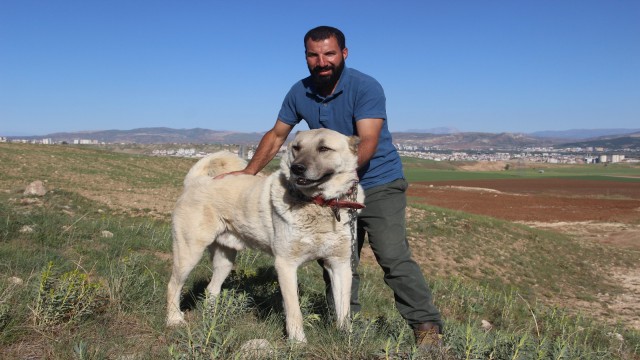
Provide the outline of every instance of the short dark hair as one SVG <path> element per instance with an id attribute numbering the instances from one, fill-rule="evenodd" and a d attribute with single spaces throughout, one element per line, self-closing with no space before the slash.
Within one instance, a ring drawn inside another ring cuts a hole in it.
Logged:
<path id="1" fill-rule="evenodd" d="M 340 50 L 344 50 L 346 46 L 346 42 L 344 34 L 338 29 L 334 27 L 328 26 L 319 26 L 312 29 L 307 32 L 304 38 L 305 49 L 306 51 L 306 46 L 307 40 L 318 41 L 328 39 L 332 37 L 335 37 L 340 48 Z"/>

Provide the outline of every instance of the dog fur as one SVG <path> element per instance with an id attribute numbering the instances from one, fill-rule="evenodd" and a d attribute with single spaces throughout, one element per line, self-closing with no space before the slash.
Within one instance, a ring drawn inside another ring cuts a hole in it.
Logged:
<path id="1" fill-rule="evenodd" d="M 181 291 L 187 277 L 207 249 L 211 254 L 213 273 L 207 291 L 212 297 L 219 294 L 223 282 L 232 269 L 237 252 L 247 247 L 261 250 L 275 257 L 275 266 L 283 298 L 287 334 L 291 340 L 306 342 L 298 296 L 297 279 L 297 268 L 307 261 L 322 259 L 330 277 L 338 326 L 343 328 L 348 325 L 351 284 L 351 231 L 347 209 L 333 209 L 310 201 L 316 196 L 326 200 L 345 198 L 357 183 L 357 136 L 349 137 L 328 129 L 317 129 L 297 133 L 281 160 L 280 169 L 269 176 L 231 175 L 218 179 L 212 178 L 219 174 L 244 169 L 246 163 L 233 154 L 226 152 L 212 154 L 198 161 L 188 173 L 184 181 L 184 191 L 177 201 L 173 214 L 173 269 L 167 292 L 167 326 L 184 324 L 184 316 L 180 309 Z M 359 188 L 357 202 L 364 203 L 363 191 Z M 340 211 L 342 216 L 335 215 L 333 211 Z"/>

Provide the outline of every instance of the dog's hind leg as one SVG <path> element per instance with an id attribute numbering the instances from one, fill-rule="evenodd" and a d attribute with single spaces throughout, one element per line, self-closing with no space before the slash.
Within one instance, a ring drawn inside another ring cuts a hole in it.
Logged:
<path id="1" fill-rule="evenodd" d="M 222 284 L 231 271 L 236 257 L 237 251 L 233 249 L 214 243 L 209 246 L 209 250 L 211 255 L 212 265 L 213 270 L 211 280 L 207 287 L 208 294 L 214 297 L 220 294 Z"/>
<path id="2" fill-rule="evenodd" d="M 274 265 L 277 272 L 279 284 L 282 294 L 285 313 L 286 324 L 286 328 L 289 339 L 301 342 L 306 342 L 306 339 L 303 328 L 303 318 L 299 303 L 297 281 L 297 270 L 298 264 L 293 264 L 281 258 L 276 257 Z"/>
<path id="3" fill-rule="evenodd" d="M 167 299 L 167 315 L 166 322 L 167 326 L 174 326 L 184 323 L 184 316 L 180 308 L 180 303 L 181 291 L 188 276 L 195 266 L 200 260 L 206 247 L 202 242 L 192 241 L 188 246 L 184 237 L 176 232 L 173 245 L 173 268 L 171 277 L 168 284 Z"/>
<path id="4" fill-rule="evenodd" d="M 352 277 L 351 266 L 348 259 L 346 260 L 326 259 L 324 262 L 325 269 L 329 275 L 331 282 L 331 289 L 334 301 L 337 324 L 339 328 L 346 329 L 348 325 L 349 319 L 351 288 Z"/>

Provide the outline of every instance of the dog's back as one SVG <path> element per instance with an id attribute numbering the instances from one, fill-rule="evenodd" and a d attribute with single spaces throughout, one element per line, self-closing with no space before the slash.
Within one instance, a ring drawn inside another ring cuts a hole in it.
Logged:
<path id="1" fill-rule="evenodd" d="M 197 162 L 190 170 L 185 177 L 184 183 L 185 187 L 195 179 L 202 177 L 214 177 L 221 174 L 244 169 L 246 166 L 246 162 L 233 153 L 226 151 L 221 151 L 208 155 Z"/>

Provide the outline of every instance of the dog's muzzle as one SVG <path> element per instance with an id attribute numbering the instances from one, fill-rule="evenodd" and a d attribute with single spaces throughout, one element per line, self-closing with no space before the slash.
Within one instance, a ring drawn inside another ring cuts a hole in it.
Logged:
<path id="1" fill-rule="evenodd" d="M 291 173 L 296 176 L 295 184 L 301 186 L 308 186 L 324 182 L 328 180 L 335 172 L 331 172 L 327 173 L 318 179 L 311 179 L 304 176 L 307 171 L 307 167 L 302 164 L 292 164 L 290 167 Z"/>

